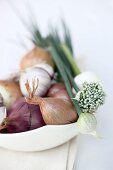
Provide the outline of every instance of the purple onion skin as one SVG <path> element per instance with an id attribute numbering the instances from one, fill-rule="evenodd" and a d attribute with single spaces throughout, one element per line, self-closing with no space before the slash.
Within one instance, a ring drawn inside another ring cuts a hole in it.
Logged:
<path id="1" fill-rule="evenodd" d="M 30 127 L 30 131 L 31 130 L 41 127 L 45 125 L 45 123 L 42 117 L 42 115 L 40 109 L 38 105 L 32 105 L 28 104 L 29 108 L 31 111 Z"/>
<path id="2" fill-rule="evenodd" d="M 16 101 L 8 112 L 8 117 L 7 132 L 10 133 L 16 133 L 23 132 L 31 130 L 38 128 L 39 128 L 45 125 L 45 123 L 42 117 L 42 116 L 39 106 L 35 105 L 28 104 L 25 100 L 25 98 L 20 98 L 20 99 Z"/>

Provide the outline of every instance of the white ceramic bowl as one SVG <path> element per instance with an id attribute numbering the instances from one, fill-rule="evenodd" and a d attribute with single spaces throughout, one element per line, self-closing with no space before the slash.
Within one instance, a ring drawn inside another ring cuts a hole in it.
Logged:
<path id="1" fill-rule="evenodd" d="M 11 150 L 20 151 L 40 151 L 50 149 L 58 146 L 68 141 L 74 137 L 78 134 L 78 130 L 76 122 L 71 124 L 65 125 L 49 125 L 33 130 L 25 132 L 20 133 L 6 134 L 0 134 L 0 147 L 6 148 Z"/>

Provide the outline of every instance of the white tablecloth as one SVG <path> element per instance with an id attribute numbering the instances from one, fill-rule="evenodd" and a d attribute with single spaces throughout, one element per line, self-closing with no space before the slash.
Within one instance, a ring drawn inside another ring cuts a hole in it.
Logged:
<path id="1" fill-rule="evenodd" d="M 18 152 L 12 151 L 5 149 L 0 148 L 0 170 L 73 170 L 74 166 L 76 166 L 76 160 L 78 145 L 78 140 L 77 138 L 73 138 L 73 139 L 66 143 L 58 147 L 48 150 L 40 152 Z"/>

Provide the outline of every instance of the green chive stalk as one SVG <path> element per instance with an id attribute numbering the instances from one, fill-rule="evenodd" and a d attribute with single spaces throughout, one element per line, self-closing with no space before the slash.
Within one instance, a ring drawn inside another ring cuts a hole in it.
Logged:
<path id="1" fill-rule="evenodd" d="M 68 45 L 63 44 L 62 43 L 61 48 L 65 54 L 72 68 L 75 75 L 76 76 L 81 73 L 81 72 L 73 57 L 68 47 L 66 46 Z"/>
<path id="2" fill-rule="evenodd" d="M 64 66 L 65 70 L 67 74 L 72 85 L 76 92 L 76 93 L 80 91 L 78 87 L 74 81 L 74 80 L 71 74 L 68 69 L 67 69 L 65 65 Z"/>
<path id="3" fill-rule="evenodd" d="M 60 58 L 60 57 L 54 47 L 52 47 L 48 50 L 50 50 L 50 54 L 51 53 L 53 58 L 60 73 L 62 77 L 62 79 L 63 79 L 68 93 L 70 97 L 71 98 L 74 105 L 77 111 L 78 115 L 82 114 L 81 113 L 81 110 L 79 106 L 78 101 L 74 100 L 73 99 L 74 96 L 73 95 L 71 86 L 70 81 L 68 78 L 68 76 L 63 63 L 61 59 Z"/>

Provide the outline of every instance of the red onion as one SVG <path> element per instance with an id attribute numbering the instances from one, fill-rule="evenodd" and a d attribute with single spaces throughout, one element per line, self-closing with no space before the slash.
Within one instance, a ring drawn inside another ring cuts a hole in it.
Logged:
<path id="1" fill-rule="evenodd" d="M 38 128 L 44 126 L 45 124 L 44 120 L 43 120 L 39 106 L 33 105 L 28 104 L 25 100 L 25 98 L 22 98 L 20 99 L 14 103 L 14 104 L 10 110 L 9 109 L 6 125 L 8 133 L 13 133 L 22 132 Z"/>

